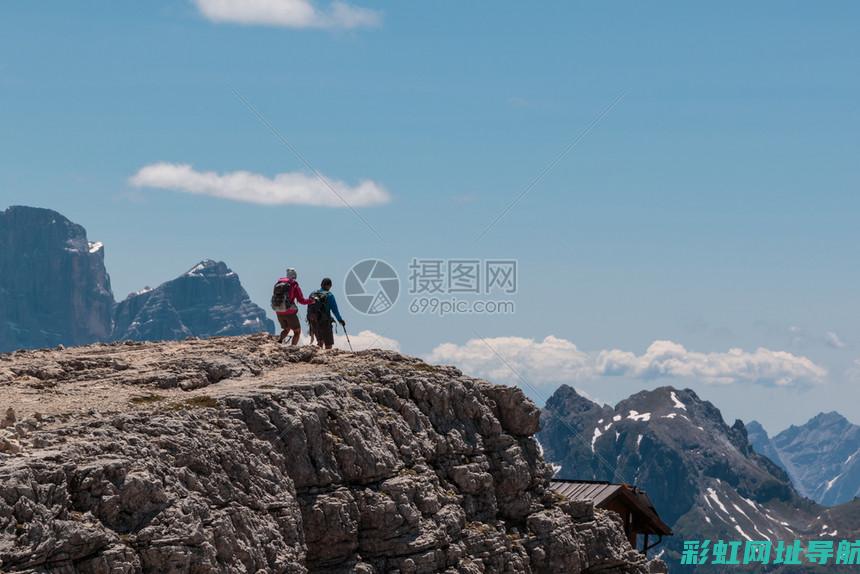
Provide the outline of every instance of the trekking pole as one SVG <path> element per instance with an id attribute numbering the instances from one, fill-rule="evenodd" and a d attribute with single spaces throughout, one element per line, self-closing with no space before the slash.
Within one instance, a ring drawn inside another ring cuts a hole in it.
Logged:
<path id="1" fill-rule="evenodd" d="M 348 335 L 345 325 L 343 325 L 344 333 L 348 342 L 349 347 L 351 352 L 354 352 L 352 347 L 351 342 Z"/>

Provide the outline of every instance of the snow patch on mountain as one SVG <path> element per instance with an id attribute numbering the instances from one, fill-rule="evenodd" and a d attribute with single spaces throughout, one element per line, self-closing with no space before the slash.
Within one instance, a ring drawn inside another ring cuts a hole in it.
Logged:
<path id="1" fill-rule="evenodd" d="M 735 524 L 734 527 L 739 533 L 742 536 L 749 541 L 750 541 L 754 540 L 747 534 L 743 530 L 739 525 Z"/>
<path id="2" fill-rule="evenodd" d="M 686 410 L 686 405 L 681 401 L 678 398 L 674 391 L 670 391 L 670 397 L 673 402 L 674 406 L 679 409 Z"/>
<path id="3" fill-rule="evenodd" d="M 707 497 L 713 501 L 725 514 L 730 515 L 727 509 L 720 499 L 716 492 L 712 487 L 707 487 Z"/>
<path id="4" fill-rule="evenodd" d="M 649 412 L 644 413 L 640 414 L 635 410 L 630 410 L 627 418 L 636 421 L 648 422 L 651 418 L 651 413 Z"/>
<path id="5" fill-rule="evenodd" d="M 593 436 L 591 442 L 591 448 L 592 452 L 595 452 L 595 445 L 597 440 L 602 434 L 602 433 L 599 427 L 595 427 Z"/>

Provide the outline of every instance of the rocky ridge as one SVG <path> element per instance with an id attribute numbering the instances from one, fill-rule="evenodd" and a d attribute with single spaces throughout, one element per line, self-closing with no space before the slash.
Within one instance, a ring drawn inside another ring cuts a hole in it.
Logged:
<path id="1" fill-rule="evenodd" d="M 370 351 L 355 353 L 279 346 L 265 335 L 165 343 L 103 344 L 65 350 L 21 351 L 0 357 L 0 388 L 6 413 L 0 451 L 0 571 L 9 572 L 131 573 L 136 572 L 470 572 L 606 572 L 643 574 L 663 570 L 660 561 L 648 562 L 628 545 L 616 515 L 559 499 L 547 490 L 549 473 L 533 437 L 539 426 L 540 411 L 516 388 L 496 386 L 392 352 Z"/>

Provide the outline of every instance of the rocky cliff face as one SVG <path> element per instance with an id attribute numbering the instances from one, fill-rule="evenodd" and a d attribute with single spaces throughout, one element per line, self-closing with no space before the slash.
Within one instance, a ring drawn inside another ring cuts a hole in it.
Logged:
<path id="1" fill-rule="evenodd" d="M 391 352 L 369 351 L 355 354 L 278 346 L 266 335 L 165 343 L 129 343 L 0 355 L 0 384 L 10 405 L 0 437 L 0 570 L 7 572 L 365 572 L 573 572 L 644 573 L 661 569 L 631 549 L 615 514 L 560 500 L 547 490 L 548 473 L 532 435 L 538 430 L 539 412 L 518 389 L 492 385 Z"/>
<path id="2" fill-rule="evenodd" d="M 837 412 L 818 414 L 802 426 L 792 426 L 771 438 L 762 429 L 751 442 L 756 450 L 771 458 L 786 470 L 800 493 L 827 506 L 847 502 L 860 495 L 860 426 L 853 424 Z"/>
<path id="3" fill-rule="evenodd" d="M 274 332 L 274 323 L 266 317 L 265 311 L 252 302 L 236 274 L 223 262 L 205 260 L 196 265 L 186 273 L 153 289 L 146 289 L 132 294 L 116 306 L 113 340 L 176 340 L 190 337 L 232 336 L 262 332 Z"/>
<path id="4" fill-rule="evenodd" d="M 0 352 L 23 348 L 49 347 L 59 344 L 78 345 L 106 339 L 110 336 L 114 301 L 109 278 L 104 265 L 104 252 L 101 243 L 88 241 L 85 229 L 52 210 L 24 207 L 11 207 L 0 213 Z"/>
<path id="5" fill-rule="evenodd" d="M 672 572 L 688 572 L 678 564 L 681 545 L 684 539 L 737 540 L 783 540 L 829 538 L 844 539 L 860 534 L 855 523 L 860 523 L 860 507 L 825 509 L 798 495 L 785 472 L 770 460 L 753 451 L 742 421 L 727 425 L 715 405 L 700 399 L 692 390 L 667 387 L 638 393 L 612 407 L 598 405 L 577 394 L 573 388 L 563 386 L 550 398 L 542 415 L 542 429 L 538 436 L 547 460 L 558 465 L 560 478 L 593 479 L 632 483 L 645 489 L 663 519 L 672 526 L 676 534 L 665 542 L 665 556 Z M 814 571 L 807 564 L 800 571 Z M 853 522 L 844 517 L 855 515 Z"/>

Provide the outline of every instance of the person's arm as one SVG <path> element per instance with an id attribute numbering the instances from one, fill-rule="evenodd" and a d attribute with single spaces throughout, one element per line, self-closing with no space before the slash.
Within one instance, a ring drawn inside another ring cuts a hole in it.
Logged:
<path id="1" fill-rule="evenodd" d="M 340 315 L 336 300 L 333 294 L 329 293 L 328 298 L 329 306 L 331 311 L 335 317 L 338 322 L 344 326 L 345 322 Z"/>
<path id="2" fill-rule="evenodd" d="M 295 300 L 304 305 L 308 305 L 313 301 L 304 298 L 303 293 L 298 283 L 295 283 Z"/>

